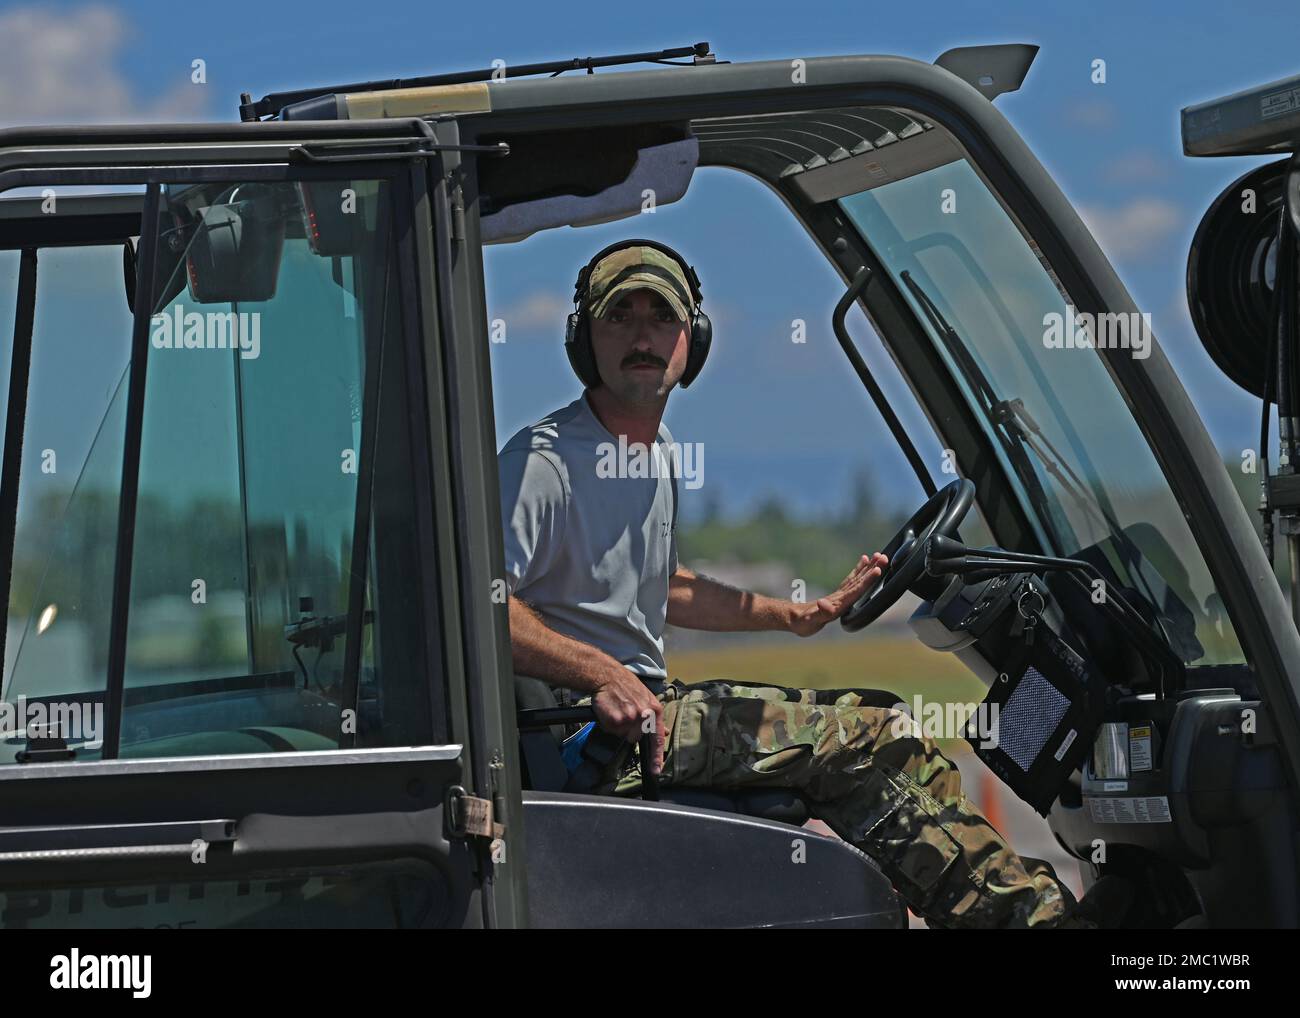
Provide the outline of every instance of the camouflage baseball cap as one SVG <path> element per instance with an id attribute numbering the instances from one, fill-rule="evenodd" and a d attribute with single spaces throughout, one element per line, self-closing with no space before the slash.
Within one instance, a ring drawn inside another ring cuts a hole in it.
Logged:
<path id="1" fill-rule="evenodd" d="M 661 295 L 684 322 L 690 318 L 690 309 L 693 303 L 691 289 L 681 265 L 676 259 L 655 247 L 638 245 L 616 250 L 599 261 L 593 268 L 588 279 L 587 292 L 587 306 L 592 317 L 601 317 L 620 295 L 636 289 L 647 288 Z"/>

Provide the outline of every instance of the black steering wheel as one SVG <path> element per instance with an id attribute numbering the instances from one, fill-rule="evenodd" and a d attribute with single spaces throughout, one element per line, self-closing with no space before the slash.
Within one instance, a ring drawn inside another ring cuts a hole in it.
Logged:
<path id="1" fill-rule="evenodd" d="M 851 633 L 867 626 L 898 601 L 905 591 L 917 585 L 923 579 L 925 566 L 925 546 L 930 537 L 936 534 L 955 539 L 958 528 L 973 504 L 975 487 L 970 480 L 958 478 L 940 489 L 912 516 L 881 551 L 890 559 L 881 577 L 861 595 L 840 619 L 842 626 Z"/>

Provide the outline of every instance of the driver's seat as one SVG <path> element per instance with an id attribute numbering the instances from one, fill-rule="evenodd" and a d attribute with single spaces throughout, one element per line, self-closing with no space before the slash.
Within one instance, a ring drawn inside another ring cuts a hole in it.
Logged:
<path id="1" fill-rule="evenodd" d="M 561 753 L 561 730 L 554 728 L 527 728 L 529 711 L 556 707 L 555 698 L 549 686 L 540 679 L 517 675 L 515 680 L 516 702 L 519 713 L 522 780 L 524 789 L 536 791 L 563 791 L 582 792 L 587 790 L 573 785 Z M 659 792 L 659 801 L 744 815 L 800 826 L 810 817 L 806 803 L 791 789 L 750 789 L 736 790 L 663 786 Z"/>

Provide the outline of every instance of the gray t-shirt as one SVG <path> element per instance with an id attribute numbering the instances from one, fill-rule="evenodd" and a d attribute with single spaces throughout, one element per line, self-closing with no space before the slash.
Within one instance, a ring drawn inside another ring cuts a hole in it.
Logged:
<path id="1" fill-rule="evenodd" d="M 661 425 L 656 446 L 650 449 L 613 437 L 594 414 L 584 396 L 514 435 L 498 454 L 507 580 L 509 592 L 532 606 L 551 629 L 598 647 L 642 677 L 666 678 L 662 638 L 666 618 L 669 578 L 677 569 L 670 453 L 674 447 L 670 433 Z"/>

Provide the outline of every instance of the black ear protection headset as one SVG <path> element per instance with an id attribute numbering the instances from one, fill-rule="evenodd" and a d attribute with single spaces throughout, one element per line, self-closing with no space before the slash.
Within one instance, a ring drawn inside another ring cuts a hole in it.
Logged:
<path id="1" fill-rule="evenodd" d="M 575 311 L 567 316 L 565 347 L 571 365 L 585 387 L 597 388 L 601 381 L 592 345 L 589 308 L 587 302 L 588 281 L 593 268 L 609 254 L 628 247 L 645 246 L 654 248 L 673 258 L 683 269 L 691 294 L 693 304 L 687 365 L 679 383 L 683 389 L 690 385 L 702 369 L 711 345 L 712 325 L 708 316 L 701 309 L 702 293 L 697 272 L 677 252 L 665 245 L 651 240 L 631 239 L 617 242 L 599 251 L 580 271 L 575 284 Z"/>

